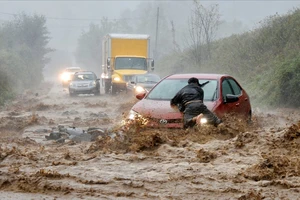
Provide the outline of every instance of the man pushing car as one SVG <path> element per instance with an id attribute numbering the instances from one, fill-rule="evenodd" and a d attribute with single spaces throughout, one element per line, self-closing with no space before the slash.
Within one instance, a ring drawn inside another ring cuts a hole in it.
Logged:
<path id="1" fill-rule="evenodd" d="M 204 94 L 202 87 L 206 85 L 209 81 L 206 82 L 202 84 L 199 84 L 199 80 L 197 78 L 193 77 L 188 80 L 188 84 L 179 91 L 177 93 L 171 100 L 170 103 L 171 107 L 178 107 L 179 111 L 183 113 L 184 128 L 192 127 L 197 124 L 200 124 L 200 121 L 203 116 L 207 119 L 207 123 L 212 125 L 217 126 L 221 123 L 222 123 L 222 120 L 220 119 L 205 106 L 203 102 Z"/>

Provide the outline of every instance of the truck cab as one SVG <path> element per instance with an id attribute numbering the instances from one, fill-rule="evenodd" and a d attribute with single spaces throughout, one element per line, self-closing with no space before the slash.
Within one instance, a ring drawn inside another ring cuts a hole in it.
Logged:
<path id="1" fill-rule="evenodd" d="M 106 93 L 110 93 L 115 94 L 120 91 L 126 90 L 126 83 L 131 80 L 132 76 L 139 74 L 144 74 L 150 71 L 154 70 L 154 61 L 150 57 L 150 38 L 148 35 L 122 34 L 108 34 L 103 40 L 103 55 L 102 74 L 101 76 L 103 85 Z"/>

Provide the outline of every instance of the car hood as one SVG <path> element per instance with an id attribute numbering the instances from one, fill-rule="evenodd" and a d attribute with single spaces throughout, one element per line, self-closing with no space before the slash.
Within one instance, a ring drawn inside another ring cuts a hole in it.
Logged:
<path id="1" fill-rule="evenodd" d="M 144 88 L 151 88 L 157 84 L 155 83 L 139 83 L 135 86 L 140 86 Z"/>
<path id="2" fill-rule="evenodd" d="M 132 110 L 136 112 L 144 117 L 148 117 L 158 119 L 178 119 L 182 118 L 182 114 L 180 113 L 178 109 L 172 109 L 170 105 L 170 101 L 160 100 L 155 100 L 143 99 L 135 104 L 132 109 Z M 205 104 L 209 110 L 212 110 L 215 105 L 215 102 L 205 102 Z"/>

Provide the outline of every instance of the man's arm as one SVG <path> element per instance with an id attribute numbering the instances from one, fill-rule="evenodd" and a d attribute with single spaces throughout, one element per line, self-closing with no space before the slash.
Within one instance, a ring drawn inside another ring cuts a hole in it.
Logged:
<path id="1" fill-rule="evenodd" d="M 180 91 L 171 99 L 170 104 L 172 107 L 175 106 L 177 106 L 178 102 L 179 104 L 181 100 L 179 99 L 181 99 L 181 95 Z"/>

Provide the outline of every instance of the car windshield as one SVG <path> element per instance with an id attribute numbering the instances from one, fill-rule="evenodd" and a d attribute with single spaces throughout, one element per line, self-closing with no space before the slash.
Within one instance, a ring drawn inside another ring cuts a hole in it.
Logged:
<path id="1" fill-rule="evenodd" d="M 152 89 L 152 91 L 148 94 L 147 99 L 166 100 L 170 100 L 175 96 L 178 91 L 188 84 L 188 79 L 166 79 L 162 81 Z M 204 90 L 204 101 L 214 101 L 216 97 L 217 85 L 217 80 L 205 80 L 199 79 L 199 83 L 202 84 L 208 81 L 209 81 L 206 85 L 201 88 Z"/>
<path id="2" fill-rule="evenodd" d="M 159 82 L 160 78 L 159 76 L 151 74 L 146 74 L 148 75 L 138 75 L 136 78 L 137 83 L 155 83 Z"/>
<path id="3" fill-rule="evenodd" d="M 145 58 L 141 58 L 125 57 L 117 57 L 115 63 L 115 68 L 116 70 L 125 69 L 133 69 L 146 70 L 147 68 L 147 63 Z"/>
<path id="4" fill-rule="evenodd" d="M 76 81 L 81 81 L 90 80 L 94 80 L 94 75 L 92 74 L 76 74 L 73 76 L 73 80 Z"/>

